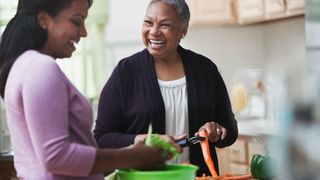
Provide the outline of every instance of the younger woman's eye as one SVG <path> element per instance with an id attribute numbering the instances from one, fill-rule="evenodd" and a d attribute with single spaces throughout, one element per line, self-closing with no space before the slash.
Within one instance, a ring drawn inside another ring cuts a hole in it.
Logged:
<path id="1" fill-rule="evenodd" d="M 70 21 L 72 22 L 72 23 L 77 26 L 80 26 L 82 22 L 80 21 L 82 20 L 76 20 L 74 19 Z"/>

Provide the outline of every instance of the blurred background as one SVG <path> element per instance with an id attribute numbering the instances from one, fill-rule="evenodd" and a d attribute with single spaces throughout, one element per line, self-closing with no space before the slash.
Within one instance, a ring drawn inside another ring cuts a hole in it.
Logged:
<path id="1" fill-rule="evenodd" d="M 280 176 L 284 179 L 320 179 L 320 159 L 317 153 L 320 149 L 320 145 L 317 139 L 320 133 L 318 126 L 319 120 L 317 113 L 319 93 L 320 45 L 320 0 L 187 0 L 191 11 L 191 18 L 189 30 L 181 45 L 186 48 L 209 57 L 218 67 L 226 83 L 239 128 L 239 137 L 235 144 L 225 149 L 218 149 L 221 173 L 247 173 L 250 169 L 250 159 L 254 153 L 264 154 L 268 152 L 277 158 L 280 169 Z M 82 40 L 72 58 L 58 60 L 59 65 L 75 85 L 87 96 L 95 111 L 101 89 L 119 60 L 143 49 L 140 32 L 144 14 L 149 0 L 94 0 L 87 21 L 88 37 Z M 0 0 L 0 33 L 4 30 L 6 24 L 16 11 L 17 0 Z M 7 130 L 6 125 L 3 105 L 1 103 L 0 144 L 1 153 L 10 152 L 10 136 Z"/>

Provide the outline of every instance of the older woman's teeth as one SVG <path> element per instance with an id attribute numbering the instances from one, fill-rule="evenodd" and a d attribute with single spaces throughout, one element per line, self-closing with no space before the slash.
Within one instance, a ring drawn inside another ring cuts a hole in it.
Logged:
<path id="1" fill-rule="evenodd" d="M 150 40 L 151 43 L 154 44 L 163 44 L 165 42 L 163 41 Z"/>
<path id="2" fill-rule="evenodd" d="M 161 48 L 159 47 L 162 47 L 165 42 L 163 41 L 150 40 L 150 46 L 155 48 L 157 47 Z"/>

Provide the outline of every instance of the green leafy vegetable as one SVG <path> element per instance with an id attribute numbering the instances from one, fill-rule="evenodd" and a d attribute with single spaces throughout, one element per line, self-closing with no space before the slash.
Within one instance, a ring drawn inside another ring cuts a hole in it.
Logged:
<path id="1" fill-rule="evenodd" d="M 168 151 L 172 156 L 173 154 L 173 159 L 177 158 L 179 155 L 179 154 L 174 146 L 168 142 L 165 141 L 160 138 L 160 135 L 156 134 L 152 134 L 152 131 L 151 124 L 148 129 L 148 133 L 145 141 L 145 145 L 153 147 L 162 148 L 160 149 L 164 150 L 164 154 L 165 156 Z"/>

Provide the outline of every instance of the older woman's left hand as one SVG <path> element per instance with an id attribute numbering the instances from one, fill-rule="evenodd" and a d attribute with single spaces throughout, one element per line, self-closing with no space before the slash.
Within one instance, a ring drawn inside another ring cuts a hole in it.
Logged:
<path id="1" fill-rule="evenodd" d="M 211 142 L 216 142 L 220 140 L 222 140 L 226 137 L 227 133 L 227 129 L 222 126 L 218 123 L 214 122 L 208 122 L 199 128 L 199 132 L 201 130 L 205 130 L 208 134 L 208 140 Z M 196 131 L 195 136 L 199 136 L 199 133 L 197 132 Z"/>

